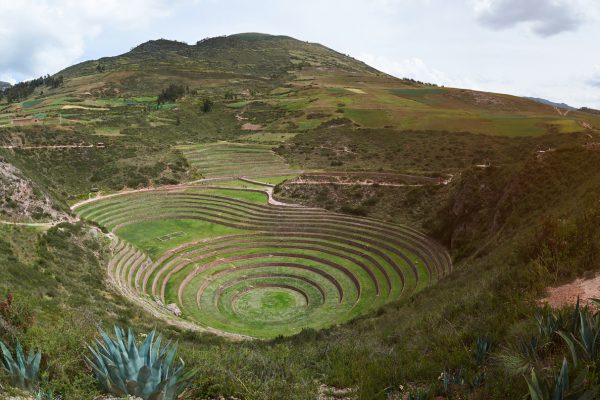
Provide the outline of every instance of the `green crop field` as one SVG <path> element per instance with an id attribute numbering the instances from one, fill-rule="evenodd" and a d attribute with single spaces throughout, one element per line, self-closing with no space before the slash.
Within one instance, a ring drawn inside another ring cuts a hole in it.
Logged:
<path id="1" fill-rule="evenodd" d="M 306 328 L 323 328 L 355 318 L 403 296 L 409 296 L 441 278 L 451 270 L 450 260 L 445 250 L 422 234 L 407 227 L 387 224 L 373 220 L 336 214 L 318 209 L 267 205 L 260 189 L 214 189 L 198 186 L 175 191 L 157 190 L 109 196 L 75 207 L 75 212 L 82 218 L 100 225 L 117 235 L 123 241 L 116 241 L 108 272 L 112 281 L 126 293 L 146 300 L 159 299 L 162 304 L 176 304 L 183 312 L 183 318 L 208 329 L 239 335 L 264 338 L 295 334 Z M 263 153 L 255 148 L 243 148 L 248 152 Z M 227 147 L 236 154 L 242 149 Z"/>

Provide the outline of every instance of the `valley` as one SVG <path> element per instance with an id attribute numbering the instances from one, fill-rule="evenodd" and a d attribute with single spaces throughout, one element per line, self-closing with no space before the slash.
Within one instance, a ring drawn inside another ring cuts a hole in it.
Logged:
<path id="1" fill-rule="evenodd" d="M 188 399 L 321 399 L 324 391 L 355 399 L 463 399 L 522 398 L 527 393 L 529 372 L 542 365 L 549 378 L 568 353 L 557 332 L 568 328 L 574 305 L 555 310 L 541 303 L 549 288 L 594 275 L 600 267 L 600 171 L 600 115 L 586 108 L 560 112 L 551 105 L 516 96 L 445 87 L 391 76 L 325 46 L 282 36 L 251 33 L 205 39 L 191 45 L 162 39 L 146 42 L 121 55 L 82 62 L 28 87 L 26 96 L 0 102 L 0 297 L 13 296 L 18 321 L 11 327 L 0 312 L 0 340 L 41 350 L 44 374 L 39 385 L 68 399 L 100 398 L 102 391 L 84 358 L 99 329 L 120 325 L 142 333 L 156 329 L 179 345 L 178 354 L 193 374 L 181 396 Z M 546 337 L 539 325 L 545 319 L 558 321 Z M 597 376 L 589 373 L 586 389 L 598 386 Z M 10 387 L 0 375 L 0 395 Z"/>

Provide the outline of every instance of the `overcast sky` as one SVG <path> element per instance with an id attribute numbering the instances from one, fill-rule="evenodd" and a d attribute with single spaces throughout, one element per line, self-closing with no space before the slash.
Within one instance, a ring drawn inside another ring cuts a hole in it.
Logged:
<path id="1" fill-rule="evenodd" d="M 151 39 L 166 38 L 194 43 L 201 38 L 243 32 L 259 32 L 290 35 L 299 39 L 318 42 L 364 61 L 390 74 L 451 86 L 545 98 L 578 106 L 600 107 L 600 0 L 193 0 L 0 0 L 0 80 L 13 82 L 55 72 L 76 62 L 124 53 L 136 45 Z"/>

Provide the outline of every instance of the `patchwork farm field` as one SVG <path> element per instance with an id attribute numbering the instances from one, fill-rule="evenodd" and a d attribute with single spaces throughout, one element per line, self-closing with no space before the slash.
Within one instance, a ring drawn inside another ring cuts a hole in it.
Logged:
<path id="1" fill-rule="evenodd" d="M 108 267 L 109 278 L 124 294 L 172 320 L 181 311 L 180 319 L 204 329 L 229 335 L 264 338 L 295 334 L 305 328 L 322 328 L 348 321 L 404 296 L 408 296 L 437 281 L 451 271 L 451 259 L 441 246 L 415 230 L 370 219 L 337 214 L 320 209 L 268 204 L 264 188 L 246 189 L 242 188 L 228 189 L 189 185 L 176 188 L 149 190 L 112 195 L 75 205 L 74 210 L 79 217 L 102 226 L 113 234 L 113 257 Z"/>

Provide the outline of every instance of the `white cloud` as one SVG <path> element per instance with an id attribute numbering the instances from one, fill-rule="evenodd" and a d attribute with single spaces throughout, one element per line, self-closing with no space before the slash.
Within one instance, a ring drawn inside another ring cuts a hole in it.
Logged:
<path id="1" fill-rule="evenodd" d="M 405 6 L 413 4 L 418 4 L 422 6 L 431 4 L 431 0 L 372 0 L 367 4 L 377 6 L 385 12 L 395 14 L 403 11 Z"/>
<path id="2" fill-rule="evenodd" d="M 588 85 L 593 87 L 596 88 L 600 88 L 600 65 L 596 65 L 595 67 L 594 65 L 593 71 L 590 75 L 590 76 L 587 80 Z"/>
<path id="3" fill-rule="evenodd" d="M 557 80 L 556 76 L 542 77 L 535 79 L 526 79 L 522 77 L 517 80 L 506 77 L 498 76 L 491 77 L 477 74 L 467 70 L 468 76 L 456 76 L 430 66 L 420 58 L 410 58 L 398 60 L 394 60 L 384 56 L 377 56 L 370 54 L 361 54 L 358 58 L 370 65 L 393 76 L 400 78 L 410 78 L 425 82 L 452 87 L 524 96 L 540 97 L 559 102 L 565 102 L 576 107 L 587 106 L 600 108 L 600 94 L 598 90 L 600 86 L 600 65 L 595 66 L 587 75 L 569 75 Z"/>
<path id="4" fill-rule="evenodd" d="M 505 29 L 524 24 L 528 26 L 539 36 L 546 37 L 569 31 L 577 30 L 585 22 L 596 18 L 600 10 L 600 4 L 595 0 L 472 0 L 476 16 L 480 23 L 492 29 Z"/>
<path id="5" fill-rule="evenodd" d="M 2 21 L 0 28 L 0 70 L 6 79 L 34 77 L 50 72 L 55 72 L 73 63 L 84 53 L 86 42 L 96 37 L 106 29 L 131 30 L 142 28 L 158 18 L 167 15 L 172 2 L 165 0 L 130 0 L 126 1 L 112 0 L 63 0 L 59 1 L 41 0 L 0 1 L 0 14 Z"/>
<path id="6" fill-rule="evenodd" d="M 419 58 L 414 57 L 400 60 L 393 60 L 388 57 L 364 53 L 356 57 L 369 65 L 391 75 L 402 78 L 410 78 L 430 83 L 435 83 L 448 82 L 448 77 L 442 72 L 434 68 L 429 67 L 424 61 Z"/>
<path id="7" fill-rule="evenodd" d="M 479 90 L 484 90 L 488 83 L 482 78 L 459 77 L 450 75 L 439 69 L 432 67 L 418 57 L 414 57 L 398 60 L 394 60 L 385 56 L 374 55 L 372 54 L 364 53 L 356 57 L 369 65 L 384 72 L 396 77 L 413 79 L 427 83 L 433 83 L 446 86 L 453 87 L 469 88 Z"/>

